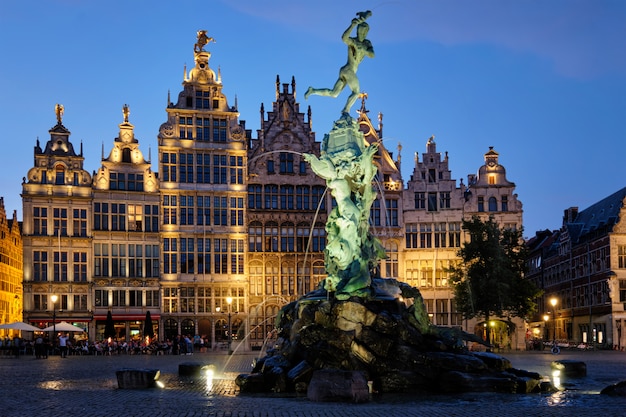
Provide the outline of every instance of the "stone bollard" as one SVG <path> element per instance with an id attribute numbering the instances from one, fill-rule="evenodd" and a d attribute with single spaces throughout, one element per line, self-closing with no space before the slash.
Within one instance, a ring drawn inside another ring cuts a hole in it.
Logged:
<path id="1" fill-rule="evenodd" d="M 207 366 L 203 364 L 194 362 L 188 362 L 179 364 L 178 371 L 179 376 L 190 376 L 197 377 L 202 376 L 206 372 Z"/>
<path id="2" fill-rule="evenodd" d="M 574 378 L 583 377 L 587 375 L 586 369 L 586 365 L 584 362 L 575 360 L 559 360 L 551 362 L 551 369 L 560 371 L 562 377 L 569 377 Z"/>
<path id="3" fill-rule="evenodd" d="M 123 389 L 142 389 L 154 387 L 160 375 L 160 371 L 155 369 L 132 369 L 124 368 L 116 371 L 116 375 L 118 383 L 118 388 Z"/>

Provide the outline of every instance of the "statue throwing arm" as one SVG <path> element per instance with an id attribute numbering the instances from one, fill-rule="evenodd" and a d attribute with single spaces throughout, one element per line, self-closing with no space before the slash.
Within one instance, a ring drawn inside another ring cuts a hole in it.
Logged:
<path id="1" fill-rule="evenodd" d="M 374 51 L 371 42 L 366 37 L 369 30 L 369 25 L 364 21 L 371 16 L 371 11 L 357 13 L 358 17 L 353 19 L 350 25 L 342 35 L 342 39 L 348 46 L 348 56 L 347 63 L 339 70 L 339 77 L 332 89 L 326 88 L 317 88 L 309 87 L 305 95 L 305 100 L 312 94 L 324 96 L 328 96 L 336 98 L 347 85 L 352 92 L 347 101 L 342 111 L 343 114 L 349 114 L 349 110 L 357 99 L 360 93 L 360 87 L 358 78 L 356 74 L 359 65 L 366 56 L 372 58 L 374 57 Z M 350 37 L 351 32 L 356 26 L 356 37 Z"/>

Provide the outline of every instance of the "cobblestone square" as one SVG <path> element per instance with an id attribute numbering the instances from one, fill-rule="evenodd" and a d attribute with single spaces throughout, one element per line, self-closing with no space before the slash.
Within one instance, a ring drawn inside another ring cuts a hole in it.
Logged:
<path id="1" fill-rule="evenodd" d="M 563 382 L 567 389 L 558 393 L 521 395 L 472 393 L 453 395 L 418 396 L 406 394 L 388 394 L 372 397 L 370 402 L 363 404 L 335 403 L 315 403 L 302 396 L 252 395 L 240 395 L 234 381 L 238 373 L 249 372 L 256 355 L 236 354 L 232 355 L 201 353 L 190 356 L 160 355 L 71 356 L 67 358 L 52 355 L 47 359 L 36 359 L 31 356 L 22 356 L 18 359 L 7 356 L 0 357 L 0 399 L 0 416 L 7 416 L 214 416 L 218 417 L 303 416 L 464 416 L 472 415 L 489 416 L 565 416 L 592 412 L 597 415 L 622 415 L 626 406 L 626 398 L 601 397 L 598 393 L 603 387 L 626 379 L 626 353 L 609 351 L 585 352 L 567 351 L 557 356 L 544 352 L 519 352 L 503 353 L 515 367 L 550 375 L 550 362 L 557 359 L 573 359 L 585 361 L 589 374 L 583 379 Z M 160 369 L 160 387 L 151 389 L 125 390 L 118 388 L 115 371 L 123 368 Z M 191 362 L 216 366 L 213 379 L 178 376 L 178 364 Z"/>

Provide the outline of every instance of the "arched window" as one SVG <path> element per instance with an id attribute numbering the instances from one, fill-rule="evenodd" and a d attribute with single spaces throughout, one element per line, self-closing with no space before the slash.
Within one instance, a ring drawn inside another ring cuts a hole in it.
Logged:
<path id="1" fill-rule="evenodd" d="M 278 227 L 277 223 L 273 222 L 268 222 L 265 226 L 265 237 L 264 235 L 265 240 L 264 251 L 269 252 L 278 252 L 279 248 L 278 247 Z"/>
<path id="2" fill-rule="evenodd" d="M 131 150 L 128 148 L 124 148 L 122 151 L 122 162 L 130 163 L 131 161 Z"/>
<path id="3" fill-rule="evenodd" d="M 279 272 L 277 264 L 271 263 L 266 264 L 265 271 L 265 276 L 266 284 L 265 295 L 279 295 Z"/>
<path id="4" fill-rule="evenodd" d="M 489 209 L 490 212 L 494 212 L 497 211 L 497 201 L 495 197 L 490 197 L 488 201 L 488 205 Z"/>
<path id="5" fill-rule="evenodd" d="M 64 185 L 65 183 L 65 168 L 62 164 L 57 164 L 55 168 L 55 184 L 58 185 Z"/>
<path id="6" fill-rule="evenodd" d="M 294 252 L 294 227 L 293 223 L 288 222 L 281 224 L 281 252 Z"/>
<path id="7" fill-rule="evenodd" d="M 293 264 L 288 262 L 284 262 L 281 266 L 281 294 L 285 296 L 292 295 L 295 291 L 295 268 Z"/>
<path id="8" fill-rule="evenodd" d="M 297 270 L 296 291 L 296 295 L 302 295 L 306 294 L 312 290 L 311 285 L 311 268 L 309 263 L 300 262 L 298 265 Z"/>
<path id="9" fill-rule="evenodd" d="M 258 296 L 263 295 L 263 267 L 261 262 L 254 261 L 250 263 L 248 270 L 249 270 L 249 275 L 250 295 L 254 295 Z"/>
<path id="10" fill-rule="evenodd" d="M 195 336 L 195 326 L 193 320 L 189 319 L 184 319 L 181 323 L 181 334 L 183 335 L 187 335 L 191 337 Z"/>
<path id="11" fill-rule="evenodd" d="M 305 253 L 309 250 L 308 245 L 311 226 L 304 223 L 297 224 L 296 235 L 296 251 L 301 253 Z"/>
<path id="12" fill-rule="evenodd" d="M 262 252 L 263 250 L 262 246 L 263 232 L 262 224 L 257 221 L 251 223 L 248 229 L 249 247 L 249 252 Z"/>
<path id="13" fill-rule="evenodd" d="M 386 253 L 387 257 L 384 261 L 385 268 L 384 271 L 384 278 L 398 278 L 398 245 L 394 242 L 388 242 L 385 246 Z"/>

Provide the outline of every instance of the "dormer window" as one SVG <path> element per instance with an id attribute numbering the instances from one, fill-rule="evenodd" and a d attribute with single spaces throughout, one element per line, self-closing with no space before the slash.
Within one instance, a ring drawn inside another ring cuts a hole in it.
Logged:
<path id="1" fill-rule="evenodd" d="M 65 183 L 65 169 L 63 165 L 59 164 L 55 166 L 55 184 L 58 185 L 64 185 Z"/>
<path id="2" fill-rule="evenodd" d="M 129 163 L 131 162 L 131 150 L 128 148 L 124 148 L 122 151 L 122 162 Z"/>

